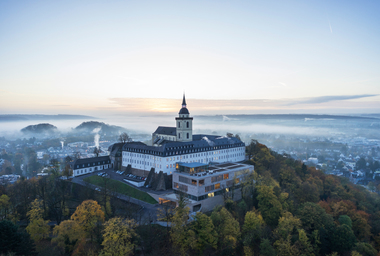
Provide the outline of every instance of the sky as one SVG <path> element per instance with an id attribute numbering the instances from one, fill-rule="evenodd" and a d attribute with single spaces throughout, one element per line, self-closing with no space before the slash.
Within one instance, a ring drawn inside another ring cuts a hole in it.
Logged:
<path id="1" fill-rule="evenodd" d="M 97 1 L 21 1 L 1 0 L 0 5 L 0 114 L 81 114 L 97 116 L 119 115 L 166 114 L 178 113 L 184 91 L 191 114 L 239 114 L 306 113 L 325 114 L 380 113 L 380 1 L 326 1 L 322 0 L 298 1 L 218 1 L 214 0 L 170 1 Z"/>

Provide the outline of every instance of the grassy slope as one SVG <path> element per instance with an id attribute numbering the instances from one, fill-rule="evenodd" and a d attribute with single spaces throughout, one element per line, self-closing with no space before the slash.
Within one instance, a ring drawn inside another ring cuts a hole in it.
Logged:
<path id="1" fill-rule="evenodd" d="M 147 193 L 134 188 L 122 182 L 115 180 L 109 179 L 107 185 L 108 189 L 137 199 L 151 204 L 155 204 L 158 202 L 153 198 Z M 104 185 L 103 178 L 96 175 L 82 179 L 86 182 L 99 186 L 103 187 Z"/>

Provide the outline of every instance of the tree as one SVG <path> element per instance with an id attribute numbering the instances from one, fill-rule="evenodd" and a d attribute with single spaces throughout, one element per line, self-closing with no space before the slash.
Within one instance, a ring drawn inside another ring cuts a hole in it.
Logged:
<path id="1" fill-rule="evenodd" d="M 132 140 L 129 135 L 125 132 L 121 133 L 119 136 L 119 141 L 123 143 L 124 143 L 132 141 Z"/>
<path id="2" fill-rule="evenodd" d="M 218 234 L 218 247 L 219 251 L 226 253 L 231 253 L 236 247 L 238 243 L 239 239 L 241 235 L 239 223 L 238 222 L 226 208 L 222 207 L 223 208 L 215 209 L 211 215 L 211 218 Z"/>
<path id="3" fill-rule="evenodd" d="M 194 237 L 195 242 L 193 243 L 192 248 L 196 251 L 201 255 L 202 255 L 205 250 L 209 248 L 211 248 L 216 249 L 217 247 L 218 236 L 215 230 L 215 228 L 211 219 L 211 218 L 204 214 L 200 212 L 197 212 L 195 217 L 195 221 L 192 223 L 191 228 L 192 233 Z"/>
<path id="4" fill-rule="evenodd" d="M 57 246 L 63 248 L 66 254 L 71 254 L 75 247 L 77 243 L 84 235 L 83 229 L 79 226 L 78 222 L 71 220 L 67 220 L 63 221 L 58 225 L 54 227 L 53 234 L 55 236 L 52 240 L 52 243 L 57 243 Z"/>
<path id="5" fill-rule="evenodd" d="M 93 152 L 96 156 L 97 158 L 101 152 L 101 151 L 99 147 L 95 147 Z"/>
<path id="6" fill-rule="evenodd" d="M 355 168 L 356 166 L 356 170 L 358 170 L 365 169 L 366 167 L 366 162 L 364 158 L 362 156 L 356 163 Z"/>
<path id="7" fill-rule="evenodd" d="M 260 214 L 252 210 L 252 211 L 247 212 L 245 216 L 244 223 L 242 230 L 243 236 L 243 242 L 245 246 L 249 246 L 253 244 L 255 240 L 257 240 L 261 238 L 264 225 L 265 225 L 263 218 Z"/>
<path id="8" fill-rule="evenodd" d="M 377 254 L 377 253 L 376 249 L 373 248 L 371 244 L 363 242 L 358 242 L 353 249 L 354 250 L 361 254 L 359 255 L 366 256 L 376 256 Z"/>
<path id="9" fill-rule="evenodd" d="M 344 224 L 341 224 L 343 225 L 337 227 L 333 235 L 332 246 L 333 246 L 333 250 L 339 252 L 348 251 L 355 245 L 356 239 L 354 234 L 352 230 L 348 225 Z"/>
<path id="10" fill-rule="evenodd" d="M 43 216 L 42 201 L 35 199 L 31 204 L 31 210 L 27 212 L 28 219 L 29 217 L 30 222 L 26 228 L 26 230 L 34 241 L 37 242 L 48 237 L 50 228 L 48 224 L 49 220 L 45 221 L 43 218 Z"/>
<path id="11" fill-rule="evenodd" d="M 76 221 L 83 230 L 85 232 L 86 236 L 91 238 L 91 242 L 93 239 L 93 235 L 100 223 L 104 222 L 105 216 L 104 218 L 104 213 L 101 209 L 101 207 L 96 201 L 92 200 L 86 200 L 81 203 L 76 209 L 76 210 L 71 217 L 71 220 Z"/>
<path id="12" fill-rule="evenodd" d="M 301 225 L 301 221 L 297 218 L 293 216 L 290 212 L 285 212 L 281 218 L 280 217 L 279 222 L 277 228 L 273 231 L 276 236 L 276 237 L 286 239 L 294 233 Z"/>
<path id="13" fill-rule="evenodd" d="M 277 226 L 279 217 L 281 216 L 282 208 L 282 206 L 278 199 L 274 194 L 273 189 L 268 186 L 262 185 L 258 186 L 257 185 L 257 190 L 258 194 L 257 198 L 258 202 L 258 208 L 262 215 L 264 219 L 265 223 L 266 223 L 270 226 L 273 227 Z"/>
<path id="14" fill-rule="evenodd" d="M 124 219 L 117 217 L 111 219 L 104 223 L 103 238 L 102 246 L 104 246 L 100 254 L 106 256 L 114 256 L 118 255 L 122 256 L 127 255 L 131 255 L 135 246 L 136 246 L 133 241 L 133 238 L 137 236 L 135 232 L 136 224 L 134 220 Z"/>
<path id="15" fill-rule="evenodd" d="M 275 250 L 268 239 L 263 239 L 260 245 L 260 255 L 265 256 L 274 256 L 276 255 L 276 251 Z"/>
<path id="16" fill-rule="evenodd" d="M 341 225 L 344 224 L 348 225 L 351 229 L 352 227 L 352 221 L 350 217 L 346 215 L 340 215 L 338 220 Z"/>
<path id="17" fill-rule="evenodd" d="M 4 194 L 0 196 L 0 220 L 3 220 L 7 219 L 7 215 L 9 214 L 10 204 L 9 197 L 5 194 Z"/>
<path id="18" fill-rule="evenodd" d="M 298 232 L 298 240 L 296 243 L 297 248 L 298 246 L 298 250 L 302 256 L 312 256 L 316 255 L 313 252 L 313 248 L 307 236 L 305 231 L 303 229 L 299 229 Z"/>
<path id="19" fill-rule="evenodd" d="M 189 208 L 187 206 L 186 208 L 187 200 L 186 196 L 183 192 L 178 195 L 178 206 L 175 210 L 175 213 L 172 218 L 170 236 L 173 244 L 173 248 L 177 255 L 185 255 L 195 241 L 194 238 L 194 234 L 189 234 L 189 229 L 187 225 L 188 216 L 189 212 Z"/>
<path id="20" fill-rule="evenodd" d="M 297 215 L 300 219 L 302 222 L 303 229 L 307 232 L 311 234 L 314 230 L 319 230 L 320 228 L 330 226 L 334 224 L 332 216 L 326 213 L 324 209 L 319 205 L 314 203 L 308 202 L 303 204 L 302 204 L 297 213 Z"/>
<path id="21" fill-rule="evenodd" d="M 18 255 L 36 255 L 35 250 L 35 246 L 29 235 L 25 233 L 18 232 L 18 227 L 11 222 L 7 220 L 2 220 L 4 221 L 0 221 L 0 254 L 15 253 Z"/>

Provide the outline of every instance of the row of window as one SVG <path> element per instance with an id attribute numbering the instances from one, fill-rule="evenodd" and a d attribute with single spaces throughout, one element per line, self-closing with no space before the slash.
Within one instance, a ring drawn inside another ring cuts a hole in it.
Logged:
<path id="1" fill-rule="evenodd" d="M 218 191 L 212 192 L 209 193 L 201 196 L 197 197 L 193 195 L 187 194 L 187 196 L 190 200 L 191 199 L 195 201 L 198 201 L 205 200 L 205 199 L 213 197 L 218 195 L 222 195 L 225 191 L 228 192 L 232 189 L 228 188 L 224 189 L 226 190 L 223 189 Z M 175 193 L 180 193 L 176 190 L 174 190 Z"/>
<path id="2" fill-rule="evenodd" d="M 166 161 L 174 161 L 176 160 L 193 158 L 206 156 L 220 153 L 220 151 L 215 151 L 217 152 L 211 152 L 199 153 L 195 154 L 185 155 L 174 157 L 170 157 L 166 158 Z M 159 157 L 149 156 L 150 155 L 135 154 L 131 153 L 129 154 L 127 153 L 124 157 L 127 159 L 125 160 L 130 162 L 130 160 L 126 157 L 135 157 L 145 159 L 152 159 L 156 161 L 160 161 L 163 159 Z M 219 156 L 221 157 L 215 157 L 209 159 L 211 160 L 226 159 L 227 157 L 228 156 Z M 233 154 L 228 157 L 234 157 L 242 156 L 245 154 L 241 153 L 237 153 L 239 154 Z M 182 152 L 180 151 L 179 153 L 181 154 Z"/>
<path id="3" fill-rule="evenodd" d="M 190 125 L 188 121 L 186 123 L 186 128 L 189 128 Z M 181 126 L 181 122 L 178 122 L 178 128 L 182 127 Z"/>
<path id="4" fill-rule="evenodd" d="M 188 186 L 174 182 L 174 188 L 175 188 L 181 191 L 186 192 L 188 191 Z"/>
<path id="5" fill-rule="evenodd" d="M 82 168 L 84 168 L 86 164 L 82 164 Z M 76 165 L 76 168 L 81 168 L 79 166 L 81 165 Z M 102 165 L 103 164 L 105 164 L 106 162 L 106 161 L 103 161 Z M 97 166 L 98 165 L 102 164 L 100 163 L 102 162 L 98 162 Z M 88 163 L 87 166 L 88 168 L 90 165 L 90 163 Z M 94 166 L 97 164 L 94 162 L 93 165 Z M 108 160 L 107 163 L 110 163 L 109 162 Z"/>
<path id="6" fill-rule="evenodd" d="M 110 168 L 111 166 L 109 163 L 108 165 L 101 166 L 100 165 L 98 170 L 98 168 L 98 167 L 93 167 L 77 170 L 75 170 L 74 175 L 79 175 L 93 172 L 99 170 L 105 169 Z"/>
<path id="7" fill-rule="evenodd" d="M 246 148 L 241 148 L 245 146 L 243 142 L 238 144 L 209 147 L 199 148 L 187 150 L 184 151 L 184 153 L 189 153 L 207 151 L 211 150 L 232 148 L 233 151 L 237 151 L 240 150 L 244 151 L 245 149 Z M 178 154 L 178 150 L 177 152 L 159 152 L 152 150 L 140 149 L 128 148 L 124 151 L 133 152 L 137 152 L 145 154 L 163 155 L 167 156 L 168 155 L 174 155 L 172 154 L 176 153 Z M 184 145 L 186 146 L 170 147 L 166 148 L 166 151 L 176 150 L 179 149 L 183 149 L 194 148 L 194 145 Z"/>
<path id="8" fill-rule="evenodd" d="M 211 177 L 211 182 L 214 183 L 218 181 L 226 180 L 229 179 L 229 173 L 221 175 Z"/>
<path id="9" fill-rule="evenodd" d="M 189 139 L 189 133 L 186 133 L 186 139 Z M 181 133 L 178 133 L 178 138 L 181 139 Z"/>

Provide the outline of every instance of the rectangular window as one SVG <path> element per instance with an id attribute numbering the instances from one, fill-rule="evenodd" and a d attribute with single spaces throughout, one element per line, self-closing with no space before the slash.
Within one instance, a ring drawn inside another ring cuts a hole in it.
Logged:
<path id="1" fill-rule="evenodd" d="M 199 180 L 198 182 L 199 186 L 203 186 L 204 184 L 204 180 Z"/>
<path id="2" fill-rule="evenodd" d="M 230 180 L 226 182 L 226 186 L 229 187 L 233 186 L 233 182 L 235 181 L 232 180 Z"/>
<path id="3" fill-rule="evenodd" d="M 191 183 L 190 179 L 182 176 L 179 176 L 179 181 L 183 183 L 191 184 Z"/>
<path id="4" fill-rule="evenodd" d="M 193 180 L 192 179 L 191 184 L 196 186 L 197 184 L 197 180 Z"/>
<path id="5" fill-rule="evenodd" d="M 179 188 L 178 189 L 182 191 L 187 192 L 188 190 L 188 186 L 180 184 L 179 183 Z"/>
<path id="6" fill-rule="evenodd" d="M 223 177 L 224 180 L 229 179 L 229 174 L 224 174 Z"/>
<path id="7" fill-rule="evenodd" d="M 211 177 L 211 182 L 213 183 L 218 181 L 222 181 L 223 179 L 223 175 L 219 175 L 217 176 Z"/>
<path id="8" fill-rule="evenodd" d="M 209 185 L 211 186 L 206 186 L 205 188 L 205 192 L 208 192 L 214 190 L 214 185 Z"/>
<path id="9" fill-rule="evenodd" d="M 236 177 L 235 182 L 237 185 L 240 181 L 240 179 L 238 178 L 237 179 Z"/>
<path id="10" fill-rule="evenodd" d="M 215 184 L 215 189 L 220 189 L 220 183 L 216 183 L 218 184 Z"/>

